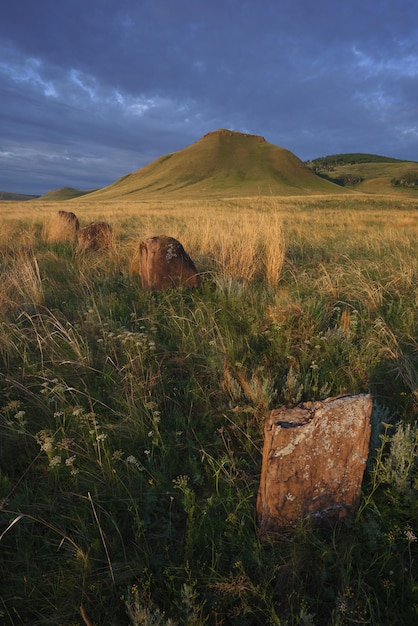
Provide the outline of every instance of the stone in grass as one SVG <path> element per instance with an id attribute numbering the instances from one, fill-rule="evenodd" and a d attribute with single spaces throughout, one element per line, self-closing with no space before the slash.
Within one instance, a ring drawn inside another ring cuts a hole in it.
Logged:
<path id="1" fill-rule="evenodd" d="M 201 286 L 201 277 L 191 259 L 180 242 L 171 237 L 163 235 L 148 238 L 140 243 L 139 252 L 139 272 L 143 288 L 158 291 L 183 286 L 191 288 L 195 288 Z"/>
<path id="2" fill-rule="evenodd" d="M 368 394 L 338 396 L 321 401 L 301 403 L 294 408 L 283 407 L 272 411 L 265 422 L 262 467 L 257 503 L 257 516 L 260 535 L 268 535 L 282 531 L 296 524 L 300 519 L 309 517 L 318 522 L 334 521 L 341 519 L 356 509 L 360 500 L 361 485 L 368 455 L 371 429 L 372 396 Z"/>
<path id="3" fill-rule="evenodd" d="M 106 222 L 93 222 L 88 225 L 79 229 L 77 234 L 79 250 L 87 250 L 96 251 L 102 249 L 110 248 L 112 244 L 112 240 L 113 236 L 112 231 L 112 227 Z"/>

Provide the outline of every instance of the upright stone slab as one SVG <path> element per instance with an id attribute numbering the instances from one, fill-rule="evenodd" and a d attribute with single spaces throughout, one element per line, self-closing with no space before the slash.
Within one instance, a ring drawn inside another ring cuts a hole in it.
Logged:
<path id="1" fill-rule="evenodd" d="M 113 235 L 111 225 L 106 222 L 93 222 L 88 225 L 78 230 L 77 237 L 79 250 L 87 250 L 96 251 L 102 249 L 111 248 Z"/>
<path id="2" fill-rule="evenodd" d="M 163 235 L 148 238 L 140 243 L 139 250 L 139 272 L 143 288 L 157 291 L 175 288 L 182 286 L 190 288 L 195 288 L 201 286 L 201 277 L 196 268 L 194 263 L 180 242 L 173 238 Z"/>
<path id="3" fill-rule="evenodd" d="M 341 519 L 357 508 L 359 502 L 362 480 L 369 450 L 371 426 L 372 396 L 367 394 L 341 396 L 320 401 L 303 403 L 294 408 L 283 407 L 272 411 L 265 424 L 262 469 L 257 502 L 257 515 L 260 533 L 267 534 L 278 532 L 292 525 L 303 517 L 310 517 L 320 521 Z"/>

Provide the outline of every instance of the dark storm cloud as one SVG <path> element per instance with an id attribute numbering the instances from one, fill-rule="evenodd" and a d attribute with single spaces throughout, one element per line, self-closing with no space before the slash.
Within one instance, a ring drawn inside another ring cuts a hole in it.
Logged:
<path id="1" fill-rule="evenodd" d="M 40 193 L 63 185 L 86 189 L 103 186 L 165 153 L 183 148 L 207 132 L 223 126 L 265 136 L 267 140 L 292 150 L 303 160 L 337 152 L 368 152 L 418 160 L 417 81 L 418 68 L 417 31 L 413 3 L 402 0 L 384 0 L 379 3 L 277 0 L 255 3 L 249 0 L 99 0 L 93 3 L 57 0 L 7 2 L 0 8 L 0 190 Z"/>

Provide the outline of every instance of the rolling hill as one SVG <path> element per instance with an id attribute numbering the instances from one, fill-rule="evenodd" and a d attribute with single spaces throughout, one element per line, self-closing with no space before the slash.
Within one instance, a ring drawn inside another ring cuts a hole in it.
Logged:
<path id="1" fill-rule="evenodd" d="M 397 194 L 415 196 L 418 192 L 418 162 L 400 160 L 375 154 L 355 153 L 337 154 L 318 158 L 304 163 L 290 151 L 266 141 L 264 137 L 223 129 L 208 133 L 196 142 L 176 152 L 161 156 L 141 169 L 127 174 L 104 188 L 82 191 L 67 187 L 53 190 L 41 196 L 25 196 L 0 192 L 0 200 L 14 200 L 39 199 L 53 202 L 79 200 L 86 196 L 89 200 L 135 200 L 168 197 L 179 199 L 203 197 L 220 197 L 285 196 L 346 193 Z"/>
<path id="2" fill-rule="evenodd" d="M 43 195 L 38 198 L 42 200 L 53 201 L 61 201 L 68 200 L 81 197 L 92 193 L 92 191 L 82 191 L 72 188 L 68 187 L 65 187 L 54 190 L 52 190 Z"/>
<path id="3" fill-rule="evenodd" d="M 10 192 L 0 191 L 0 201 L 25 201 L 32 200 L 38 198 L 38 196 L 34 195 L 30 195 Z"/>
<path id="4" fill-rule="evenodd" d="M 325 179 L 342 186 L 346 189 L 350 189 L 365 193 L 378 193 L 382 194 L 397 193 L 414 196 L 418 195 L 418 162 L 404 161 L 388 157 L 370 154 L 358 153 L 332 155 L 315 159 L 306 163 L 314 172 Z"/>
<path id="5" fill-rule="evenodd" d="M 267 142 L 263 137 L 221 129 L 204 135 L 201 139 L 180 151 L 162 156 L 139 170 L 124 176 L 110 185 L 89 194 L 89 200 L 135 199 L 151 196 L 172 195 L 178 197 L 211 196 L 241 197 L 259 195 L 305 195 L 342 192 L 341 187 L 318 176 L 290 151 Z"/>

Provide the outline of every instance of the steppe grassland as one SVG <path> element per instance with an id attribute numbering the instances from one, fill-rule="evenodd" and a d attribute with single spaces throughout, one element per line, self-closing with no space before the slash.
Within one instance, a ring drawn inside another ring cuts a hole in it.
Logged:
<path id="1" fill-rule="evenodd" d="M 412 623 L 418 609 L 416 578 L 418 411 L 418 290 L 418 200 L 352 195 L 341 197 L 257 198 L 218 200 L 96 204 L 87 200 L 61 203 L 1 203 L 0 384 L 0 465 L 2 614 L 11 623 L 80 624 L 80 603 L 92 623 L 129 624 L 204 624 L 398 624 Z M 376 406 L 372 452 L 361 507 L 354 521 L 324 534 L 303 523 L 272 546 L 259 544 L 253 513 L 261 460 L 263 418 L 273 405 L 371 390 Z M 206 278 L 202 291 L 145 294 L 135 273 L 135 255 L 141 238 L 163 233 L 179 238 Z M 75 212 L 82 226 L 94 220 L 108 220 L 115 232 L 114 248 L 100 255 L 78 254 L 73 243 L 49 237 L 53 215 L 61 209 Z"/>
<path id="2" fill-rule="evenodd" d="M 307 249 L 324 251 L 326 260 L 332 253 L 341 257 L 346 253 L 354 258 L 357 250 L 362 256 L 368 249 L 370 258 L 375 252 L 377 260 L 398 245 L 402 248 L 408 242 L 413 242 L 416 234 L 418 201 L 385 196 L 377 197 L 357 194 L 344 196 L 325 196 L 285 198 L 265 197 L 202 201 L 167 200 L 143 202 L 96 203 L 87 200 L 56 203 L 38 201 L 27 203 L 2 203 L 1 210 L 2 228 L 1 240 L 6 243 L 12 238 L 22 245 L 30 245 L 32 239 L 39 241 L 39 236 L 48 241 L 51 224 L 57 211 L 62 209 L 75 212 L 82 226 L 94 220 L 108 221 L 114 229 L 116 245 L 122 255 L 132 253 L 141 239 L 158 234 L 167 234 L 179 238 L 190 254 L 211 261 L 234 277 L 250 280 L 266 271 L 269 262 L 276 257 L 278 267 L 283 261 L 283 251 L 286 246 L 295 247 L 307 245 Z M 270 282 L 275 283 L 274 272 Z"/>
<path id="3" fill-rule="evenodd" d="M 203 201 L 180 201 L 97 203 L 87 201 L 63 203 L 2 203 L 2 239 L 5 244 L 11 240 L 27 246 L 42 240 L 47 243 L 54 240 L 54 215 L 61 209 L 76 212 L 82 226 L 94 220 L 108 221 L 114 230 L 115 242 L 113 258 L 119 262 L 123 271 L 135 269 L 139 241 L 149 236 L 167 234 L 179 239 L 203 272 L 215 272 L 217 277 L 249 282 L 255 278 L 264 279 L 273 287 L 277 287 L 287 249 L 289 262 L 302 262 L 311 279 L 320 279 L 322 289 L 332 290 L 337 297 L 340 285 L 348 284 L 354 292 L 357 284 L 363 292 L 370 286 L 375 292 L 379 273 L 388 289 L 412 280 L 416 273 L 417 257 L 414 253 L 416 244 L 418 201 L 385 196 L 347 195 L 286 198 L 267 197 Z"/>

